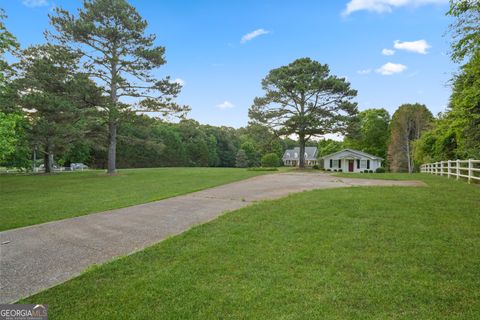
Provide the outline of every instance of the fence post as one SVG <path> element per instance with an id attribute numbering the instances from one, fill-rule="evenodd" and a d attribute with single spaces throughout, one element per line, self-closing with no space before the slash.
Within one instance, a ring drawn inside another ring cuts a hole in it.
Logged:
<path id="1" fill-rule="evenodd" d="M 443 176 L 444 172 L 444 161 L 441 161 L 440 164 L 440 175 Z"/>
<path id="2" fill-rule="evenodd" d="M 468 162 L 468 183 L 471 183 L 472 178 L 471 177 L 473 176 L 473 172 L 472 167 L 473 169 L 473 164 L 472 159 L 469 159 Z"/>
<path id="3" fill-rule="evenodd" d="M 448 178 L 450 178 L 451 170 L 451 160 L 448 160 L 447 163 L 447 174 Z"/>
<path id="4" fill-rule="evenodd" d="M 460 160 L 457 159 L 457 180 L 460 179 Z"/>

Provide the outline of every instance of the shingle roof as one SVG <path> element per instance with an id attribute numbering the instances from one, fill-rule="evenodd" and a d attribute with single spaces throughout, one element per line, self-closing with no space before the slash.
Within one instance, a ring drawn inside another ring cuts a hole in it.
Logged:
<path id="1" fill-rule="evenodd" d="M 367 158 L 380 160 L 384 160 L 383 158 L 360 151 L 352 149 L 343 149 L 343 150 L 330 154 L 320 157 L 323 159 L 329 157 L 329 158 L 337 154 L 339 154 L 343 152 L 349 152 L 353 154 L 361 155 Z"/>
<path id="2" fill-rule="evenodd" d="M 299 156 L 300 148 L 296 147 L 293 149 L 286 150 L 282 158 L 284 160 L 299 160 Z M 306 155 L 305 160 L 317 160 L 317 155 L 318 151 L 316 147 L 305 147 L 305 151 Z"/>

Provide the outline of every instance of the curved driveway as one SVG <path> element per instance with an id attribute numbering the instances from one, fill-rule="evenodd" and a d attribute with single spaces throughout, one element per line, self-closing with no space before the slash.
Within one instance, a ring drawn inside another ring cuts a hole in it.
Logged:
<path id="1" fill-rule="evenodd" d="M 423 182 L 340 178 L 324 174 L 323 173 L 285 173 L 265 175 L 159 201 L 103 212 L 6 231 L 0 233 L 0 303 L 12 302 L 58 284 L 78 275 L 87 267 L 105 262 L 115 257 L 130 254 L 190 228 L 195 225 L 207 222 L 226 212 L 246 206 L 254 201 L 280 198 L 291 193 L 315 189 L 357 186 L 424 186 Z"/>

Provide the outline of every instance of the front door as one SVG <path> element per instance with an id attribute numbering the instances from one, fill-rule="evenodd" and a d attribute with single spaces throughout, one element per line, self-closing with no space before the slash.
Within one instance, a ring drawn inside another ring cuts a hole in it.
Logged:
<path id="1" fill-rule="evenodd" d="M 348 169 L 349 172 L 353 172 L 354 170 L 354 160 L 349 160 Z"/>

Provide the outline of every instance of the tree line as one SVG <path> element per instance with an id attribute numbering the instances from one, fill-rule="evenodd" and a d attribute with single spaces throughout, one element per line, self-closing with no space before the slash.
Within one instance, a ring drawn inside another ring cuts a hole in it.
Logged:
<path id="1" fill-rule="evenodd" d="M 318 146 L 321 156 L 349 147 L 385 158 L 385 167 L 396 172 L 413 172 L 421 163 L 456 158 L 480 158 L 480 30 L 480 4 L 471 0 L 451 1 L 449 14 L 456 19 L 451 26 L 452 39 L 452 60 L 464 63 L 452 81 L 453 90 L 447 111 L 434 117 L 425 105 L 417 103 L 401 105 L 392 115 L 382 108 L 359 111 L 355 99 L 357 92 L 345 78 L 331 74 L 328 65 L 308 58 L 300 58 L 287 65 L 271 70 L 261 82 L 264 95 L 255 98 L 249 110 L 250 124 L 244 128 L 219 127 L 200 124 L 186 117 L 190 107 L 175 103 L 182 86 L 169 78 L 157 79 L 152 72 L 164 64 L 165 47 L 154 45 L 155 35 L 145 33 L 147 23 L 126 0 L 86 0 L 76 16 L 58 7 L 50 17 L 51 31 L 46 32 L 48 43 L 22 49 L 4 24 L 5 14 L 0 12 L 0 165 L 30 169 L 33 153 L 40 156 L 47 172 L 51 171 L 54 162 L 63 165 L 78 161 L 114 173 L 117 167 L 199 166 L 244 167 L 279 165 L 282 154 L 287 148 L 300 147 L 300 167 L 304 166 L 304 146 Z M 149 112 L 180 119 L 175 123 L 148 116 Z M 328 134 L 337 134 L 344 137 L 341 141 L 320 138 Z M 17 62 L 10 64 L 3 57 L 7 52 L 17 57 Z"/>

